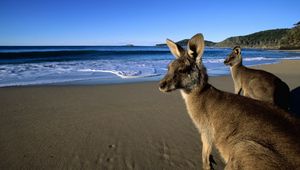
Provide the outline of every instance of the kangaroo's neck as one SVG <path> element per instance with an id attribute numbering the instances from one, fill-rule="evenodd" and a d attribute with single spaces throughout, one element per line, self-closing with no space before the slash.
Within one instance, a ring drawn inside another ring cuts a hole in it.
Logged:
<path id="1" fill-rule="evenodd" d="M 230 69 L 233 80 L 235 80 L 239 79 L 239 75 L 241 74 L 239 74 L 242 69 L 245 68 L 242 64 L 243 63 L 238 63 L 238 64 L 231 66 Z"/>
<path id="2" fill-rule="evenodd" d="M 191 115 L 198 114 L 194 112 L 199 109 L 202 110 L 206 110 L 205 108 L 201 108 L 206 106 L 206 104 L 204 104 L 208 101 L 207 98 L 208 94 L 210 94 L 210 91 L 214 88 L 209 84 L 207 83 L 203 86 L 197 86 L 193 89 L 189 91 L 183 90 L 181 90 L 181 94 L 185 102 L 188 112 L 192 118 L 193 116 Z M 197 108 L 195 111 L 194 107 L 198 107 Z"/>

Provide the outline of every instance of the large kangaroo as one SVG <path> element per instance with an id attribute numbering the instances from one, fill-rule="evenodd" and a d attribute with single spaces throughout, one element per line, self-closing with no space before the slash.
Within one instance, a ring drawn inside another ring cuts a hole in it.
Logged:
<path id="1" fill-rule="evenodd" d="M 268 72 L 262 70 L 258 70 L 245 67 L 242 63 L 241 48 L 237 45 L 233 50 L 231 54 L 225 59 L 224 64 L 230 65 L 231 73 L 234 83 L 235 94 L 239 94 L 243 91 L 244 96 L 259 100 L 268 102 L 276 105 L 286 110 L 288 110 L 289 101 L 289 97 L 290 93 L 288 85 L 286 84 L 274 75 Z"/>
<path id="2" fill-rule="evenodd" d="M 188 42 L 186 50 L 170 40 L 167 40 L 167 44 L 176 59 L 169 64 L 167 73 L 164 78 L 160 81 L 159 88 L 162 92 L 170 92 L 179 89 L 185 102 L 189 115 L 200 133 L 203 146 L 202 153 L 203 169 L 211 169 L 211 165 L 209 159 L 213 143 L 218 149 L 226 164 L 226 169 L 250 169 L 248 170 L 259 169 L 265 170 L 274 169 L 300 169 L 300 148 L 299 125 L 296 119 L 287 114 L 282 109 L 277 109 L 273 105 L 230 93 L 224 92 L 217 89 L 208 83 L 208 77 L 206 69 L 202 63 L 202 56 L 204 48 L 204 40 L 202 34 L 195 34 Z"/>

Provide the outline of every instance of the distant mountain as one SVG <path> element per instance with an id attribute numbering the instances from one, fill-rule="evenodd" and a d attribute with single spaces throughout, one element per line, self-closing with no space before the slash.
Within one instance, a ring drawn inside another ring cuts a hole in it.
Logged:
<path id="1" fill-rule="evenodd" d="M 230 37 L 218 43 L 210 41 L 205 41 L 205 45 L 211 47 L 233 47 L 239 45 L 243 48 L 251 48 L 274 49 L 300 49 L 300 22 L 299 22 L 295 24 L 294 23 L 294 27 L 290 29 L 286 28 L 287 29 L 275 29 L 262 31 L 243 36 L 238 36 Z M 176 43 L 183 46 L 187 46 L 188 39 L 184 39 Z M 164 46 L 167 44 L 158 44 L 155 46 Z"/>
<path id="2" fill-rule="evenodd" d="M 176 42 L 178 45 L 185 46 L 187 45 L 189 39 L 186 39 Z M 209 46 L 215 46 L 216 43 L 214 42 L 205 40 L 205 46 L 211 47 Z M 156 44 L 156 46 L 166 46 L 166 44 Z"/>
<path id="3" fill-rule="evenodd" d="M 299 21 L 296 25 L 295 23 L 295 27 L 289 30 L 285 36 L 281 39 L 280 44 L 280 49 L 300 49 L 300 23 Z"/>
<path id="4" fill-rule="evenodd" d="M 243 36 L 237 36 L 228 38 L 216 44 L 217 47 L 233 47 L 237 45 L 239 45 L 245 48 L 261 48 L 276 49 L 280 48 L 280 43 L 282 38 L 287 35 L 287 34 L 290 29 L 273 29 L 275 30 L 270 30 L 262 31 L 247 35 Z"/>

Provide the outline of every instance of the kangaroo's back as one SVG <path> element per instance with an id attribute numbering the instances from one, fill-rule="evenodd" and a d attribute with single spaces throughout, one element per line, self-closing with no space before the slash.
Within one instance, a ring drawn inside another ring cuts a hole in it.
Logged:
<path id="1" fill-rule="evenodd" d="M 272 167 L 276 169 L 284 168 L 289 169 L 295 169 L 300 166 L 300 149 L 299 145 L 300 141 L 299 128 L 299 121 L 282 110 L 277 108 L 270 104 L 264 103 L 241 96 L 237 96 L 230 94 L 225 94 L 227 98 L 226 102 L 228 106 L 232 103 L 236 103 L 234 107 L 229 111 L 216 113 L 216 117 L 219 117 L 222 113 L 224 117 L 228 115 L 228 119 L 235 123 L 235 125 L 228 124 L 230 125 L 235 134 L 223 132 L 222 127 L 219 127 L 221 135 L 219 136 L 224 136 L 228 143 L 228 146 L 232 145 L 235 159 L 228 161 L 234 161 L 239 156 L 243 162 L 238 164 L 245 166 L 242 169 L 253 167 L 253 169 L 263 169 Z M 231 120 L 238 120 L 235 122 Z M 222 94 L 224 92 L 218 92 Z"/>
<path id="2" fill-rule="evenodd" d="M 228 167 L 232 165 L 244 166 L 237 169 L 261 169 L 273 167 L 275 169 L 294 169 L 300 166 L 300 149 L 299 145 L 300 141 L 299 130 L 300 126 L 298 121 L 284 111 L 275 107 L 271 104 L 265 103 L 245 97 L 221 91 L 211 86 L 206 91 L 196 94 L 188 101 L 192 111 L 194 112 L 193 117 L 201 124 L 212 125 L 205 127 L 214 131 L 206 130 L 214 134 L 214 142 L 216 146 L 226 162 L 228 163 Z M 201 118 L 202 114 L 206 115 L 205 119 Z"/>
<path id="3" fill-rule="evenodd" d="M 273 74 L 265 71 L 264 70 L 260 70 L 244 67 L 243 71 L 241 68 L 241 80 L 242 88 L 244 91 L 245 96 L 255 99 L 268 102 L 276 105 L 285 110 L 288 110 L 290 98 L 290 91 L 288 85 L 279 78 Z"/>

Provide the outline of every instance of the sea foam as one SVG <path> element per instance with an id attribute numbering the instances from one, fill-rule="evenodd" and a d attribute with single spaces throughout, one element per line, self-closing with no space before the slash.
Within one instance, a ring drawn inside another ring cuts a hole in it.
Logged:
<path id="1" fill-rule="evenodd" d="M 84 81 L 94 81 L 99 83 L 104 82 L 126 82 L 129 80 L 135 81 L 146 80 L 158 80 L 167 72 L 167 66 L 174 58 L 166 47 L 162 48 L 156 47 L 68 47 L 61 48 L 52 47 L 20 48 L 16 47 L 11 49 L 0 49 L 0 87 L 6 86 L 29 85 L 69 82 Z M 266 51 L 262 50 L 243 50 L 243 63 L 248 66 L 264 64 L 276 63 L 283 59 L 300 59 L 300 54 L 291 52 Z M 230 53 L 229 49 L 208 48 L 205 52 L 203 58 L 203 62 L 208 69 L 209 75 L 214 76 L 229 74 L 229 68 L 223 64 L 225 58 Z M 7 52 L 12 54 L 6 56 Z M 9 56 L 13 56 L 11 59 Z"/>

